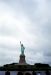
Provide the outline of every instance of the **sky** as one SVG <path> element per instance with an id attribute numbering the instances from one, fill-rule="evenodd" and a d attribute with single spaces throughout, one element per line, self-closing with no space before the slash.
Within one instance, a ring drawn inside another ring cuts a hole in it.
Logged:
<path id="1" fill-rule="evenodd" d="M 25 57 L 27 63 L 31 64 L 40 63 L 45 63 L 51 65 L 51 0 L 0 0 L 0 65 L 8 64 L 11 63 L 15 63 L 19 62 L 19 57 L 21 53 L 20 42 L 20 40 L 23 44 L 25 48 L 25 52 L 24 53 L 26 57 L 26 59 Z"/>

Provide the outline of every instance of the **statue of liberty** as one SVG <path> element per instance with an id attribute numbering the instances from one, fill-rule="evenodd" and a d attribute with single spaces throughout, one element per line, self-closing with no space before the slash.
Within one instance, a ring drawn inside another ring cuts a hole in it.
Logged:
<path id="1" fill-rule="evenodd" d="M 25 47 L 24 46 L 21 42 L 20 40 L 21 50 L 21 55 L 25 55 L 24 54 Z"/>

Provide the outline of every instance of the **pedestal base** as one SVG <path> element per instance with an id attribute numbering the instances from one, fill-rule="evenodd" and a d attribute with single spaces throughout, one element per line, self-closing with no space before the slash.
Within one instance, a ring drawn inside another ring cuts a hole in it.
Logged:
<path id="1" fill-rule="evenodd" d="M 26 63 L 25 59 L 25 55 L 20 55 L 20 58 L 19 63 L 22 64 Z"/>

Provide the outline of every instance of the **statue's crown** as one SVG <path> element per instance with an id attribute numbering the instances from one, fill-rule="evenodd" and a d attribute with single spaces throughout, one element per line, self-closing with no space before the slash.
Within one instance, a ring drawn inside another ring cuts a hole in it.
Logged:
<path id="1" fill-rule="evenodd" d="M 23 46 L 23 44 L 20 45 Z"/>

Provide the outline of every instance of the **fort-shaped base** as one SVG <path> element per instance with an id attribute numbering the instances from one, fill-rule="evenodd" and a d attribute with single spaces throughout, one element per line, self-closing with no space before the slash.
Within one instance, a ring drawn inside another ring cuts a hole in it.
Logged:
<path id="1" fill-rule="evenodd" d="M 26 64 L 25 57 L 25 55 L 20 55 L 19 65 L 20 64 Z"/>

